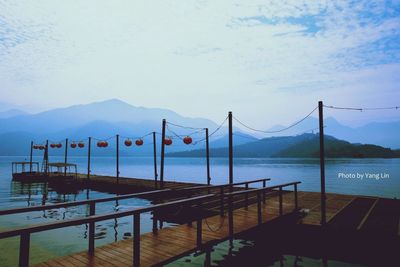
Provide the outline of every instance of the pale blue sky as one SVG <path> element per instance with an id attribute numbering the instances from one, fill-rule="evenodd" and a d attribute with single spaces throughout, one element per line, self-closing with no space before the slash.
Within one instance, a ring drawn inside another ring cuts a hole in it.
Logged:
<path id="1" fill-rule="evenodd" d="M 30 104 L 44 109 L 115 98 L 140 106 L 169 108 L 186 116 L 205 117 L 219 121 L 232 109 L 237 116 L 257 127 L 263 128 L 278 124 L 287 124 L 312 110 L 320 98 L 330 105 L 355 106 L 399 106 L 400 92 L 400 1 L 347 1 L 293 0 L 267 1 L 263 0 L 235 1 L 106 1 L 94 0 L 76 1 L 46 0 L 26 1 L 18 0 L 8 1 L 0 0 L 0 67 L 1 101 L 22 105 Z M 370 120 L 390 120 L 399 118 L 399 112 L 390 111 L 365 115 L 334 114 L 340 121 L 361 123 Z"/>

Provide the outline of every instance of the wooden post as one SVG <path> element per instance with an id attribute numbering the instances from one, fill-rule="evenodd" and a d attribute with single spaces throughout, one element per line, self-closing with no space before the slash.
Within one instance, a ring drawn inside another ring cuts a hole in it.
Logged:
<path id="1" fill-rule="evenodd" d="M 247 210 L 248 206 L 248 194 L 246 191 L 245 196 L 245 207 Z M 247 191 L 249 188 L 249 184 L 247 183 L 245 183 L 245 190 Z"/>
<path id="2" fill-rule="evenodd" d="M 222 185 L 220 188 L 220 213 L 221 216 L 224 216 L 224 189 Z"/>
<path id="3" fill-rule="evenodd" d="M 210 163 L 209 146 L 209 137 L 208 128 L 205 128 L 206 142 L 206 153 L 207 169 L 207 185 L 209 185 L 211 184 L 210 167 Z"/>
<path id="4" fill-rule="evenodd" d="M 32 168 L 33 154 L 33 141 L 31 141 L 30 154 L 30 173 L 32 173 Z"/>
<path id="5" fill-rule="evenodd" d="M 68 149 L 68 137 L 65 141 L 65 152 L 64 157 L 65 157 L 64 161 L 65 165 L 64 170 L 64 176 L 66 176 L 67 170 L 67 165 Z"/>
<path id="6" fill-rule="evenodd" d="M 323 227 L 326 223 L 326 204 L 325 183 L 325 165 L 324 144 L 324 135 L 323 114 L 323 102 L 319 101 L 318 105 L 319 111 L 319 129 L 320 151 L 320 168 L 321 190 L 321 224 Z"/>
<path id="7" fill-rule="evenodd" d="M 116 173 L 117 183 L 119 183 L 119 173 L 120 175 L 119 167 L 119 136 L 117 133 L 116 138 Z"/>
<path id="8" fill-rule="evenodd" d="M 265 205 L 266 201 L 266 192 L 264 189 L 263 194 L 263 202 Z M 267 187 L 266 186 L 266 181 L 264 178 L 263 183 L 263 188 Z"/>
<path id="9" fill-rule="evenodd" d="M 90 180 L 90 176 L 91 170 L 90 171 L 91 165 L 91 137 L 89 137 L 88 140 L 88 159 L 87 174 L 87 179 Z"/>
<path id="10" fill-rule="evenodd" d="M 47 139 L 46 141 L 45 150 L 45 156 L 44 154 L 45 162 L 45 174 L 48 174 L 48 161 L 49 157 L 48 152 L 48 146 L 49 148 L 48 143 L 49 143 Z"/>
<path id="11" fill-rule="evenodd" d="M 133 266 L 135 267 L 139 267 L 140 265 L 140 213 L 138 213 L 133 215 Z"/>
<path id="12" fill-rule="evenodd" d="M 155 187 L 156 190 L 158 186 L 157 181 L 158 177 L 157 168 L 157 154 L 156 150 L 157 152 L 156 145 L 156 132 L 153 132 L 153 155 L 154 171 Z"/>
<path id="13" fill-rule="evenodd" d="M 152 214 L 153 215 L 152 220 L 152 230 L 153 234 L 157 234 L 158 230 L 157 224 L 156 211 L 153 211 Z"/>
<path id="14" fill-rule="evenodd" d="M 164 188 L 164 166 L 165 148 L 165 135 L 166 121 L 167 120 L 163 119 L 162 124 L 162 128 L 161 145 L 161 150 L 160 175 L 160 187 L 161 189 Z"/>
<path id="15" fill-rule="evenodd" d="M 297 188 L 297 184 L 294 184 L 294 196 L 295 206 L 295 210 L 299 209 L 298 208 L 298 195 Z"/>
<path id="16" fill-rule="evenodd" d="M 261 199 L 260 192 L 257 192 L 257 211 L 258 225 L 261 225 L 262 223 L 262 214 L 261 203 Z"/>
<path id="17" fill-rule="evenodd" d="M 196 228 L 197 232 L 197 249 L 200 250 L 202 246 L 202 220 L 201 218 L 197 220 L 197 230 Z"/>
<path id="18" fill-rule="evenodd" d="M 20 237 L 20 241 L 19 266 L 22 267 L 28 267 L 29 265 L 29 259 L 30 241 L 30 233 L 28 232 L 26 233 L 22 233 Z"/>
<path id="19" fill-rule="evenodd" d="M 282 191 L 282 187 L 279 187 L 279 216 L 282 216 L 283 214 L 283 206 Z"/>
<path id="20" fill-rule="evenodd" d="M 233 196 L 229 195 L 228 200 L 228 215 L 229 233 L 229 237 L 230 245 L 234 244 L 233 243 L 234 230 L 233 219 L 233 208 L 232 197 Z"/>
<path id="21" fill-rule="evenodd" d="M 89 255 L 93 256 L 94 255 L 95 247 L 95 222 L 90 222 L 89 225 L 89 235 L 88 233 L 89 240 L 88 249 Z M 91 202 L 89 208 L 90 206 L 89 214 L 90 216 L 94 216 L 95 214 L 95 202 Z"/>
<path id="22" fill-rule="evenodd" d="M 233 138 L 232 119 L 232 112 L 229 112 L 228 116 L 229 128 L 229 184 L 233 184 Z M 230 187 L 230 192 L 232 192 L 232 187 Z"/>

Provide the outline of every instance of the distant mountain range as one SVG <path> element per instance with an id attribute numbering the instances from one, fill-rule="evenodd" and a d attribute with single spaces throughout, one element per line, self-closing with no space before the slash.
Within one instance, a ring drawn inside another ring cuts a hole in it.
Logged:
<path id="1" fill-rule="evenodd" d="M 331 117 L 329 117 L 324 119 L 325 134 L 333 136 L 339 139 L 346 140 L 353 143 L 373 144 L 396 149 L 400 148 L 400 138 L 398 134 L 400 130 L 400 121 L 386 122 L 374 122 L 358 127 L 351 127 L 340 124 L 338 121 Z M 317 118 L 309 117 L 300 124 L 280 134 L 274 134 L 274 136 L 292 136 L 307 132 L 309 133 L 314 132 L 318 132 L 319 123 Z M 278 125 L 267 130 L 269 131 L 283 129 L 285 126 Z M 270 135 L 266 137 L 273 136 Z"/>
<path id="2" fill-rule="evenodd" d="M 93 149 L 93 155 L 111 155 L 115 153 L 113 137 L 118 133 L 121 137 L 121 144 L 126 137 L 140 137 L 152 131 L 161 132 L 161 122 L 163 118 L 170 122 L 181 125 L 199 127 L 208 127 L 211 133 L 219 126 L 216 122 L 203 118 L 191 118 L 182 116 L 171 110 L 166 109 L 137 107 L 116 99 L 55 109 L 35 114 L 31 114 L 21 110 L 16 106 L 0 103 L 0 155 L 27 155 L 29 151 L 30 141 L 33 140 L 37 143 L 42 143 L 47 139 L 53 142 L 63 141 L 67 136 L 70 141 L 86 139 L 90 136 L 100 139 L 110 138 L 110 147 L 106 149 Z M 326 134 L 354 143 L 368 143 L 393 148 L 400 148 L 398 133 L 400 129 L 400 121 L 388 123 L 373 123 L 357 128 L 353 128 L 342 125 L 332 118 L 325 118 Z M 191 134 L 194 141 L 204 139 L 204 132 L 191 129 L 185 129 L 170 125 L 166 135 L 174 138 L 174 144 L 167 148 L 167 153 L 199 149 L 204 148 L 204 141 L 193 145 L 185 145 L 174 134 L 182 135 Z M 245 152 L 251 155 L 258 153 L 265 156 L 270 156 L 271 147 L 262 148 L 264 144 L 257 143 L 259 137 L 234 127 L 234 145 L 238 147 L 235 151 L 240 151 L 242 144 L 248 144 L 255 152 Z M 283 133 L 289 136 L 296 135 L 303 132 L 307 132 L 318 127 L 318 119 L 310 117 L 297 126 Z M 152 147 L 148 145 L 152 142 L 151 137 L 147 136 L 145 140 L 145 145 L 139 148 L 133 147 L 128 149 L 121 145 L 121 155 L 151 155 Z M 222 129 L 210 138 L 210 148 L 222 148 L 228 145 L 227 127 L 225 125 Z M 85 150 L 70 150 L 69 155 L 85 155 Z M 55 155 L 63 154 L 63 149 L 55 149 L 50 152 Z M 280 129 L 284 126 L 274 126 L 272 130 Z M 160 138 L 158 134 L 156 142 L 160 143 Z M 280 140 L 278 135 L 272 139 Z"/>
<path id="3" fill-rule="evenodd" d="M 251 158 L 276 157 L 297 157 L 312 158 L 319 157 L 319 134 L 303 134 L 296 136 L 274 137 L 266 138 L 245 144 L 234 146 L 234 157 Z M 335 158 L 339 157 L 348 158 L 387 158 L 400 157 L 400 150 L 394 150 L 374 145 L 353 144 L 349 142 L 337 139 L 331 136 L 325 136 L 325 156 Z M 196 150 L 177 152 L 166 154 L 170 157 L 205 157 L 205 149 L 198 149 Z M 228 157 L 228 147 L 211 149 L 210 153 L 212 157 Z"/>

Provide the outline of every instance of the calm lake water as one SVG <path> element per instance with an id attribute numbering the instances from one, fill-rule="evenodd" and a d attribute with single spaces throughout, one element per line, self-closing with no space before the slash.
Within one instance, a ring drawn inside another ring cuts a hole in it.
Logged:
<path id="1" fill-rule="evenodd" d="M 327 159 L 326 164 L 326 188 L 327 192 L 376 196 L 391 198 L 400 198 L 400 159 Z M 299 190 L 308 191 L 320 191 L 319 172 L 319 161 L 315 159 L 236 159 L 234 169 L 234 182 L 263 178 L 272 178 L 270 185 L 295 181 L 300 181 Z M 0 209 L 38 205 L 61 202 L 105 197 L 111 194 L 93 191 L 87 192 L 80 192 L 74 195 L 65 195 L 59 194 L 44 184 L 23 185 L 11 181 L 11 162 L 27 160 L 23 157 L 0 157 Z M 31 263 L 87 249 L 87 225 L 72 227 L 33 234 L 31 238 Z M 88 208 L 85 206 L 41 212 L 34 212 L 0 217 L 0 231 L 21 226 L 65 219 L 82 217 L 88 215 Z M 194 158 L 166 158 L 165 173 L 165 180 L 206 183 L 206 164 L 204 159 Z M 96 245 L 100 245 L 132 236 L 132 218 L 122 218 L 117 220 L 104 221 L 96 224 Z M 151 157 L 122 157 L 120 161 L 120 171 L 122 177 L 153 178 L 153 162 Z M 18 257 L 19 238 L 14 238 L 0 240 L 0 266 L 16 266 Z M 95 209 L 98 214 L 150 205 L 149 201 L 138 199 L 132 199 L 119 202 L 117 207 L 115 202 L 111 202 L 99 204 Z M 211 168 L 212 184 L 222 184 L 228 182 L 228 160 L 222 159 L 211 159 Z M 102 175 L 115 175 L 115 158 L 101 157 L 92 157 L 92 173 Z M 87 159 L 83 157 L 71 157 L 69 162 L 78 164 L 78 172 L 86 173 Z M 151 228 L 150 213 L 142 216 L 141 232 L 149 232 Z M 51 157 L 50 162 L 63 162 L 63 157 Z M 42 158 L 37 157 L 33 160 L 41 162 Z"/>

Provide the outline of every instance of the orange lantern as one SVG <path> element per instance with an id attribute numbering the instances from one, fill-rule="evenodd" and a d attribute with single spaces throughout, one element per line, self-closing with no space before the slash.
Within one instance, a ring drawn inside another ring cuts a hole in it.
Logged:
<path id="1" fill-rule="evenodd" d="M 132 145 L 132 141 L 130 139 L 126 139 L 124 143 L 126 145 L 124 146 L 130 147 Z"/>
<path id="2" fill-rule="evenodd" d="M 135 142 L 136 145 L 138 146 L 142 146 L 144 142 L 143 141 L 142 139 L 137 139 Z"/>
<path id="3" fill-rule="evenodd" d="M 168 146 L 172 144 L 172 139 L 170 138 L 165 138 L 164 140 L 164 144 Z"/>
<path id="4" fill-rule="evenodd" d="M 192 138 L 189 136 L 187 136 L 183 138 L 183 141 L 186 145 L 187 143 L 187 145 L 192 143 Z"/>
<path id="5" fill-rule="evenodd" d="M 86 145 L 82 142 L 79 142 L 78 145 L 79 148 L 82 148 Z"/>
<path id="6" fill-rule="evenodd" d="M 70 146 L 72 147 L 70 148 L 76 148 L 77 146 L 77 144 L 76 143 L 72 143 Z"/>
<path id="7" fill-rule="evenodd" d="M 55 148 L 56 146 L 56 144 L 52 144 L 54 143 L 50 144 L 51 149 L 52 148 Z"/>
<path id="8" fill-rule="evenodd" d="M 63 144 L 59 143 L 55 145 L 57 148 L 61 148 L 63 146 L 61 145 Z"/>

